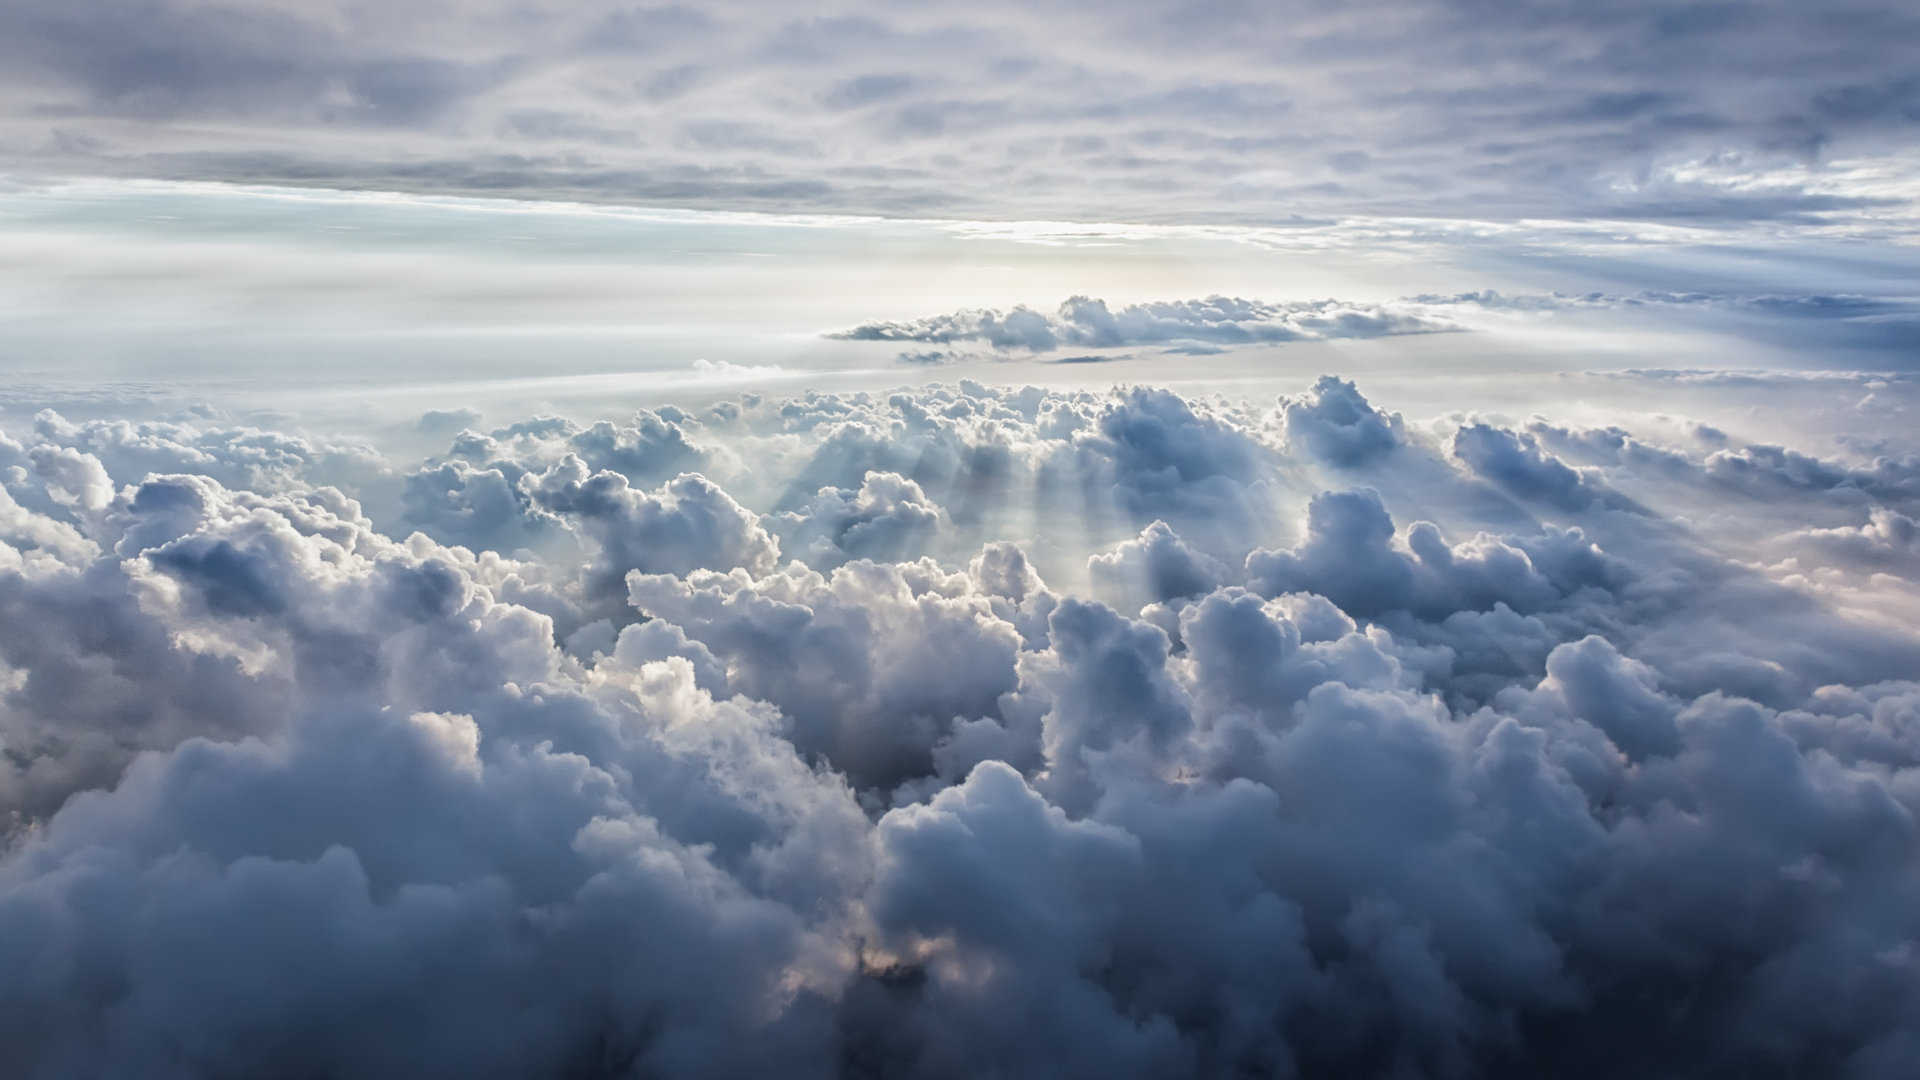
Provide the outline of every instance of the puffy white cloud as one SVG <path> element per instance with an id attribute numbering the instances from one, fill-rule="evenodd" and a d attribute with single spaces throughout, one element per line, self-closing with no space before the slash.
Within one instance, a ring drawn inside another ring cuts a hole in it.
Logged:
<path id="1" fill-rule="evenodd" d="M 1920 1040 L 1920 831 L 1920 640 L 1747 552 L 1884 574 L 1911 554 L 1902 466 L 1730 446 L 1672 449 L 1625 427 L 1421 425 L 1373 409 L 1351 384 L 1325 380 L 1273 411 L 1140 389 L 1104 395 L 962 388 L 739 402 L 600 428 L 547 419 L 456 438 L 451 455 L 366 469 L 371 484 L 409 476 L 397 534 L 298 455 L 263 471 L 153 471 L 49 421 L 0 442 L 0 720 L 0 1032 L 21 1075 L 903 1075 L 1738 1074 L 1903 1075 Z M 1845 525 L 1779 526 L 1801 510 L 1850 515 Z M 1667 496 L 1700 504 L 1691 529 L 1662 516 Z M 1080 572 L 1121 611 L 1074 593 Z M 1327 474 L 1380 486 L 1316 490 Z M 1273 510 L 1305 504 L 1297 534 Z M 1037 521 L 1000 504 L 1041 502 Z"/>
<path id="2" fill-rule="evenodd" d="M 1540 448 L 1532 434 L 1493 427 L 1481 422 L 1459 427 L 1452 440 L 1452 453 L 1478 474 L 1524 500 L 1536 501 L 1566 512 L 1586 509 L 1605 494 L 1595 478 L 1571 467 Z"/>
<path id="3" fill-rule="evenodd" d="M 633 488 L 623 474 L 609 470 L 592 471 L 572 454 L 530 481 L 532 503 L 547 511 L 573 519 L 598 550 L 582 571 L 587 600 L 594 605 L 621 591 L 627 572 L 684 574 L 697 568 L 744 568 L 760 574 L 772 569 L 779 557 L 778 545 L 753 514 L 699 474 L 683 474 L 651 493 Z"/>
<path id="4" fill-rule="evenodd" d="M 1580 590 L 1605 590 L 1619 582 L 1626 571 L 1577 531 L 1548 529 L 1533 537 L 1479 535 L 1462 544 L 1449 544 L 1432 522 L 1417 522 L 1407 531 L 1403 544 L 1397 544 L 1395 526 L 1378 493 L 1365 488 L 1316 494 L 1308 506 L 1306 538 L 1292 550 L 1256 550 L 1246 557 L 1249 585 L 1265 595 L 1308 590 L 1325 596 L 1353 615 L 1373 618 L 1399 609 L 1435 619 L 1463 611 L 1484 611 L 1500 603 L 1522 612 L 1549 609 Z"/>
<path id="5" fill-rule="evenodd" d="M 1309 457 L 1335 465 L 1348 466 L 1369 463 L 1391 452 L 1406 440 L 1401 419 L 1397 414 L 1384 414 L 1374 409 L 1362 396 L 1353 382 L 1333 376 L 1322 376 L 1307 394 L 1283 399 L 1282 412 L 1288 442 Z"/>
<path id="6" fill-rule="evenodd" d="M 1718 451 L 1707 458 L 1704 470 L 1713 481 L 1767 499 L 1786 493 L 1821 491 L 1847 499 L 1879 498 L 1898 501 L 1909 507 L 1920 497 L 1920 462 L 1910 458 L 1880 457 L 1865 467 L 1854 467 L 1776 445 L 1757 444 Z"/>
<path id="7" fill-rule="evenodd" d="M 1089 560 L 1089 570 L 1095 587 L 1119 598 L 1119 603 L 1133 611 L 1148 604 L 1206 593 L 1227 582 L 1231 576 L 1226 566 L 1216 559 L 1187 545 L 1164 521 L 1153 521 L 1139 536 Z"/>
<path id="8" fill-rule="evenodd" d="M 537 505 L 521 481 L 530 474 L 510 462 L 481 468 L 457 459 L 414 471 L 406 477 L 402 494 L 405 521 L 438 539 L 476 549 L 510 552 L 525 548 L 536 549 L 565 534 L 565 519 Z"/>
<path id="9" fill-rule="evenodd" d="M 308 1067 L 386 1076 L 416 1070 L 505 1075 L 583 1062 L 674 1071 L 771 1069 L 826 1060 L 831 1031 L 817 1020 L 819 996 L 844 976 L 844 954 L 820 934 L 845 892 L 821 888 L 822 870 L 858 879 L 864 823 L 844 789 L 797 763 L 752 708 L 715 704 L 690 686 L 689 670 L 666 663 L 603 678 L 598 688 L 503 705 L 499 718 L 343 709 L 300 726 L 286 744 L 193 742 L 136 766 L 111 798 L 81 798 L 12 855 L 4 874 L 8 957 L 6 1026 L 22 1067 L 45 1075 L 171 1069 L 179 1075 Z M 599 744 L 592 757 L 514 738 L 514 728 L 545 712 Z M 111 983 L 114 1021 L 101 1025 L 94 979 Z M 647 805 L 675 789 L 691 822 L 676 830 L 674 808 Z M 675 1016 L 667 1032 L 650 1017 Z"/>
<path id="10" fill-rule="evenodd" d="M 917 483 L 893 473 L 869 472 L 856 492 L 840 488 L 824 488 L 800 510 L 777 515 L 770 524 L 789 554 L 819 568 L 829 568 L 854 558 L 899 559 L 917 556 L 947 523 L 944 509 L 930 501 Z"/>
<path id="11" fill-rule="evenodd" d="M 386 466 L 368 445 L 317 441 L 301 435 L 249 427 L 211 427 L 202 422 L 95 420 L 75 423 L 48 409 L 34 417 L 34 436 L 46 454 L 74 451 L 94 457 L 107 474 L 124 482 L 137 481 L 152 473 L 185 473 L 209 476 L 234 489 L 271 490 L 311 483 L 341 483 L 376 492 Z"/>
<path id="12" fill-rule="evenodd" d="M 633 606 L 643 615 L 675 626 L 724 664 L 727 690 L 774 702 L 790 720 L 792 743 L 845 773 L 861 788 L 885 789 L 933 771 L 932 749 L 959 721 L 1000 718 L 999 696 L 1014 689 L 1022 639 L 1004 606 L 973 575 L 947 572 L 929 563 L 885 564 L 862 561 L 842 566 L 827 576 L 790 564 L 785 571 L 756 579 L 744 572 L 698 572 L 681 576 L 633 574 L 628 580 Z"/>
<path id="13" fill-rule="evenodd" d="M 1867 522 L 1855 527 L 1813 528 L 1786 534 L 1777 540 L 1780 550 L 1790 552 L 1800 561 L 1832 565 L 1857 571 L 1892 573 L 1911 580 L 1920 575 L 1920 523 L 1903 513 L 1883 506 L 1869 507 Z"/>

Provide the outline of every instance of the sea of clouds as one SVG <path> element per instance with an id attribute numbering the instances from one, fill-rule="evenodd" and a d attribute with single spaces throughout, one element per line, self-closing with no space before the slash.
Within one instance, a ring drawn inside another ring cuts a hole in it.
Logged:
<path id="1" fill-rule="evenodd" d="M 753 395 L 583 424 L 542 415 L 493 426 L 452 407 L 419 418 L 426 459 L 239 422 L 212 408 L 163 420 L 37 417 L 0 435 L 0 1032 L 11 1076 L 1910 1076 L 1920 1039 L 1920 459 L 1862 444 L 1851 454 L 1745 440 L 1678 416 L 1645 414 L 1621 426 L 1476 414 L 1402 417 L 1331 376 L 1275 400 L 940 384 L 892 393 Z M 1071 312 L 1015 330 L 1065 344 L 1114 324 L 1113 341 L 1167 341 L 1144 308 L 1114 323 Z M 942 343 L 992 337 L 972 318 L 871 336 Z M 1279 310 L 1203 314 L 1208 324 L 1295 319 Z"/>

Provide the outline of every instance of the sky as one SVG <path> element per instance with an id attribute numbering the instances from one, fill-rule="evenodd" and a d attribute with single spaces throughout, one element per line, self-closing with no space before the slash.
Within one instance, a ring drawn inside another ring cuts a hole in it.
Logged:
<path id="1" fill-rule="evenodd" d="M 957 11 L 869 1 L 809 8 L 753 3 L 650 7 L 613 3 L 205 3 L 23 0 L 4 14 L 7 153 L 22 169 L 613 202 L 966 219 L 1268 224 L 1366 216 L 1822 225 L 1848 234 L 1895 235 L 1912 216 L 1914 159 L 1904 133 L 1920 108 L 1910 46 L 1920 16 L 1888 4 L 1529 2 L 970 4 Z"/>
<path id="2" fill-rule="evenodd" d="M 20 1077 L 814 1077 L 1911 1077 L 1920 1069 L 1920 19 L 1900 3 L 1422 1 L 628 6 L 591 0 L 14 0 L 0 7 L 0 1058 Z"/>

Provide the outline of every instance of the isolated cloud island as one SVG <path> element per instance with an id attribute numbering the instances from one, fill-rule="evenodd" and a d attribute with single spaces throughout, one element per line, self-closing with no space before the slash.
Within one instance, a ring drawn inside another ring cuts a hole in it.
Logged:
<path id="1" fill-rule="evenodd" d="M 1920 644 L 1911 629 L 1848 600 L 1867 581 L 1911 595 L 1920 566 L 1920 460 L 1844 463 L 1674 425 L 1663 442 L 1623 430 L 1464 418 L 1421 426 L 1373 407 L 1353 383 L 1330 377 L 1276 401 L 1240 405 L 1143 388 L 1072 392 L 942 385 L 887 394 L 745 396 L 588 426 L 551 418 L 460 431 L 424 462 L 204 419 L 70 422 L 47 411 L 0 443 L 1 802 L 14 831 L 0 877 L 0 1024 L 14 1075 L 883 1076 L 1488 1075 L 1902 1075 L 1918 1039 Z M 442 433 L 478 418 L 443 410 L 421 424 Z"/>

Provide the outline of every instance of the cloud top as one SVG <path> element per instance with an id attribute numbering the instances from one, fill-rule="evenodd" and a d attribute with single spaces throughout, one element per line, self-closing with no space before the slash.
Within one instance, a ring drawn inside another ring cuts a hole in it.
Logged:
<path id="1" fill-rule="evenodd" d="M 1087 348 L 1230 346 L 1437 332 L 1456 328 L 1443 321 L 1385 307 L 1328 300 L 1279 303 L 1218 296 L 1198 300 L 1151 302 L 1112 309 L 1105 300 L 1076 295 L 1062 302 L 1052 315 L 1021 306 L 1005 311 L 978 309 L 902 322 L 870 322 L 829 336 L 845 340 L 931 344 L 980 343 L 995 349 L 1045 353 L 1062 347 Z"/>
<path id="2" fill-rule="evenodd" d="M 1234 403 L 1145 388 L 1069 393 L 966 384 L 873 395 L 749 396 L 587 426 L 541 417 L 476 432 L 477 416 L 443 409 L 425 426 L 448 450 L 421 461 L 200 421 L 76 423 L 48 411 L 0 440 L 0 1032 L 20 1075 L 1120 1075 L 1610 1075 L 1618 1072 L 1904 1076 L 1920 1051 L 1919 838 L 1920 638 L 1894 613 L 1920 610 L 1913 460 L 1849 460 L 1727 437 L 1671 441 L 1678 426 L 1402 417 L 1335 377 L 1272 401 Z"/>

